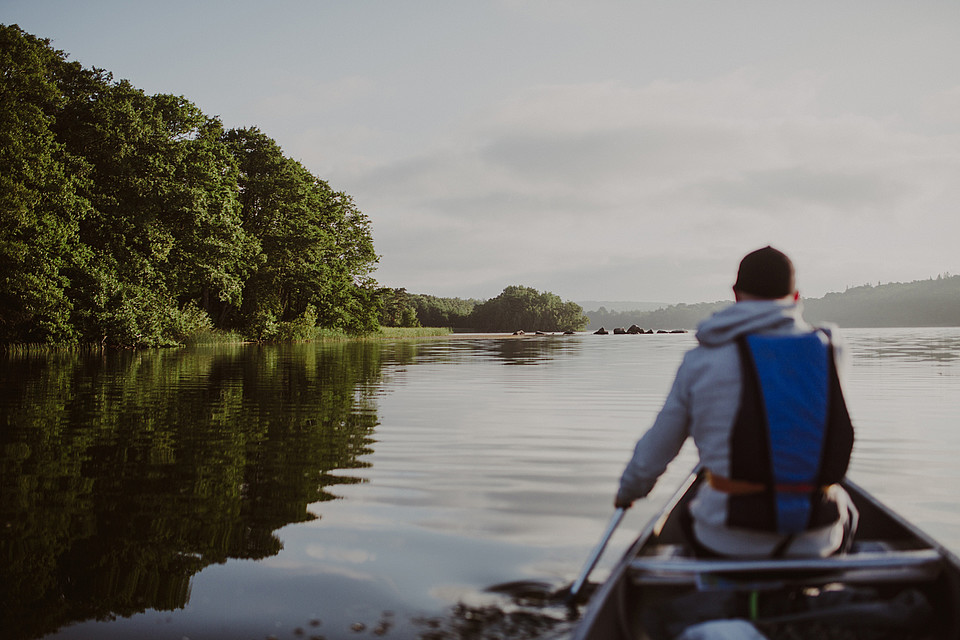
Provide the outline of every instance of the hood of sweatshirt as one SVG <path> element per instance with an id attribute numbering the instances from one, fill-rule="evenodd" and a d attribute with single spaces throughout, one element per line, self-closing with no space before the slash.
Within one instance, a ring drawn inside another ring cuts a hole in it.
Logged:
<path id="1" fill-rule="evenodd" d="M 724 345 L 735 340 L 741 335 L 756 332 L 779 332 L 790 333 L 797 330 L 810 330 L 801 317 L 802 310 L 799 302 L 776 300 L 762 300 L 760 301 L 742 301 L 725 308 L 698 324 L 696 336 L 700 344 L 711 347 Z"/>

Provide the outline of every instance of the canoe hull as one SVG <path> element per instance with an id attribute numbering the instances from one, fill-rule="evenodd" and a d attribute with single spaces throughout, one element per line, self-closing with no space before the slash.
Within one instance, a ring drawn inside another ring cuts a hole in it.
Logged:
<path id="1" fill-rule="evenodd" d="M 812 624 L 818 628 L 853 624 L 870 624 L 891 630 L 891 637 L 960 638 L 960 559 L 879 502 L 852 481 L 843 484 L 861 513 L 853 553 L 819 562 L 799 560 L 727 561 L 694 558 L 687 548 L 678 515 L 682 505 L 692 497 L 701 478 L 691 474 L 657 516 L 651 520 L 592 597 L 573 635 L 573 640 L 656 640 L 673 636 L 689 622 L 732 617 L 754 619 L 761 632 L 774 634 L 785 625 L 792 634 Z M 852 601 L 828 607 L 817 602 L 839 602 L 843 596 Z M 897 625 L 905 625 L 909 632 L 905 634 Z M 814 607 L 805 613 L 802 607 Z"/>

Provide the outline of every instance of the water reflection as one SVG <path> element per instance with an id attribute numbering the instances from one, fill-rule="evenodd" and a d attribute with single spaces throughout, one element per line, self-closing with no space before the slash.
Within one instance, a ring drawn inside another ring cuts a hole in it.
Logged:
<path id="1" fill-rule="evenodd" d="M 870 360 L 883 359 L 886 364 L 899 361 L 916 362 L 930 361 L 935 362 L 951 362 L 960 358 L 960 338 L 954 328 L 939 329 L 933 328 L 917 329 L 915 328 L 874 330 L 870 332 L 853 332 L 845 333 L 856 358 Z"/>
<path id="2" fill-rule="evenodd" d="M 557 335 L 553 336 L 525 337 L 521 339 L 507 339 L 493 342 L 489 342 L 491 354 L 508 365 L 535 365 L 544 364 L 564 355 L 574 354 L 582 347 L 582 337 Z"/>
<path id="3" fill-rule="evenodd" d="M 396 346 L 406 345 L 405 351 L 412 357 L 415 353 L 416 362 L 422 364 L 455 364 L 467 361 L 487 360 L 506 365 L 535 365 L 548 363 L 560 357 L 576 354 L 583 346 L 583 340 L 590 336 L 553 334 L 540 336 L 532 335 L 499 338 L 459 336 L 440 341 L 426 341 L 419 343 L 396 343 Z"/>
<path id="4" fill-rule="evenodd" d="M 74 621 L 125 616 L 148 609 L 169 610 L 184 607 L 190 597 L 190 578 L 206 566 L 233 558 L 259 559 L 278 553 L 282 545 L 273 532 L 286 524 L 311 520 L 307 504 L 333 499 L 332 486 L 359 481 L 338 471 L 363 467 L 359 457 L 369 452 L 378 412 L 363 390 L 381 374 L 378 343 L 351 342 L 323 347 L 243 348 L 132 353 L 51 354 L 9 357 L 0 362 L 0 627 L 8 638 L 35 638 Z"/>
<path id="5" fill-rule="evenodd" d="M 0 626 L 3 638 L 32 638 L 47 633 L 69 640 L 116 638 L 361 638 L 562 637 L 571 625 L 566 610 L 532 601 L 529 593 L 486 593 L 488 584 L 539 579 L 556 588 L 574 578 L 607 519 L 616 479 L 637 438 L 655 417 L 692 336 L 579 336 L 467 337 L 284 347 L 54 355 L 0 359 Z M 856 479 L 953 548 L 957 545 L 956 472 L 959 332 L 955 330 L 844 331 L 854 356 L 847 388 L 858 426 Z M 635 506 L 595 575 L 597 580 L 692 466 L 696 453 L 688 449 L 646 501 Z"/>

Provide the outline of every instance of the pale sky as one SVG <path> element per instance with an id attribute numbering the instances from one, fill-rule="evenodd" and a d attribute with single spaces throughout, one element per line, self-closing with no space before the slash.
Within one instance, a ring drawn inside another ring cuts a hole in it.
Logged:
<path id="1" fill-rule="evenodd" d="M 960 271 L 960 1 L 596 1 L 272 1 L 0 0 L 0 21 L 47 39 L 85 66 L 103 68 L 148 93 L 181 94 L 229 127 L 256 126 L 335 189 L 347 192 L 372 222 L 380 284 L 440 296 L 489 299 L 514 283 L 554 292 L 566 300 L 625 300 L 691 303 L 729 299 L 737 262 L 749 250 L 771 243 L 794 257 L 801 293 L 811 298 L 867 283 L 906 282 Z"/>

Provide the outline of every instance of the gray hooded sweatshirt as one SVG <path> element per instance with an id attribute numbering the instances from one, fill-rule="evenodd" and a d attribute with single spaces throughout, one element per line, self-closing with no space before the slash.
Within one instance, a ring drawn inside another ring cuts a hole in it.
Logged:
<path id="1" fill-rule="evenodd" d="M 699 453 L 701 466 L 721 476 L 730 477 L 730 441 L 741 395 L 741 372 L 737 338 L 745 334 L 791 335 L 812 332 L 814 328 L 802 320 L 800 303 L 775 300 L 737 302 L 700 323 L 696 336 L 700 345 L 685 354 L 663 408 L 652 426 L 637 443 L 633 456 L 623 473 L 618 494 L 621 500 L 633 500 L 647 495 L 667 466 L 677 455 L 688 436 L 692 436 Z M 770 555 L 784 539 L 781 534 L 726 527 L 727 495 L 704 484 L 691 504 L 695 535 L 702 544 L 724 555 L 765 557 Z M 792 541 L 786 551 L 787 556 L 827 556 L 841 546 L 844 530 L 857 515 L 846 493 L 836 485 L 829 490 L 827 498 L 837 501 L 842 520 L 836 524 L 802 533 Z M 841 376 L 844 365 L 843 351 L 832 329 L 836 363 Z"/>

